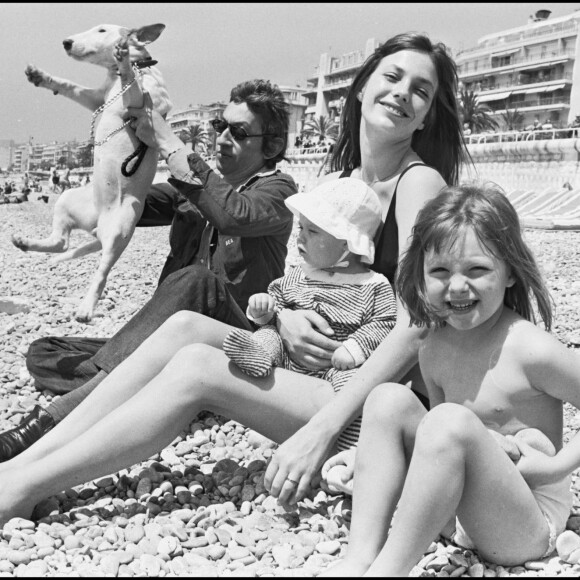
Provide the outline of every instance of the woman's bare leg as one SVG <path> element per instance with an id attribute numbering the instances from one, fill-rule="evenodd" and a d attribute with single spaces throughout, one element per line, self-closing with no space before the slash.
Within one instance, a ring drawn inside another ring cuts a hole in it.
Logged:
<path id="1" fill-rule="evenodd" d="M 158 374 L 181 348 L 190 344 L 201 343 L 219 347 L 232 327 L 208 317 L 194 312 L 182 311 L 173 315 L 156 331 L 143 342 L 135 352 L 111 372 L 93 392 L 53 429 L 33 445 L 16 457 L 0 466 L 0 471 L 17 466 L 22 466 L 42 457 L 63 446 L 84 432 L 103 417 L 130 398 Z"/>
<path id="2" fill-rule="evenodd" d="M 370 576 L 407 576 L 413 567 L 452 516 L 457 513 L 462 524 L 484 558 L 500 564 L 513 565 L 541 556 L 547 547 L 549 532 L 547 524 L 529 488 L 515 466 L 474 413 L 460 405 L 444 403 L 431 410 L 418 427 L 413 455 L 392 528 L 384 547 L 366 574 Z"/>
<path id="3" fill-rule="evenodd" d="M 150 457 L 173 440 L 201 410 L 210 410 L 227 416 L 277 441 L 283 441 L 309 420 L 334 394 L 332 386 L 325 381 L 279 369 L 266 379 L 253 379 L 240 373 L 222 351 L 206 345 L 198 344 L 182 348 L 153 380 L 120 405 L 114 405 L 109 413 L 50 454 L 0 473 L 0 524 L 17 515 L 29 517 L 34 506 L 41 499 L 78 484 L 116 471 Z M 83 406 L 90 406 L 91 395 Z"/>
<path id="4" fill-rule="evenodd" d="M 385 544 L 390 523 L 404 483 L 409 460 L 413 449 L 415 432 L 426 411 L 415 395 L 405 386 L 391 383 L 377 386 L 369 395 L 364 405 L 362 427 L 356 457 L 353 497 L 353 509 L 348 548 L 346 556 L 342 561 L 328 569 L 328 576 L 361 576 L 371 565 Z"/>

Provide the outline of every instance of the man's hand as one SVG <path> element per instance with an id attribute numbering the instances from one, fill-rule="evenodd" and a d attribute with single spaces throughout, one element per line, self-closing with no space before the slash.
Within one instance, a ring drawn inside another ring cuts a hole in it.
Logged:
<path id="1" fill-rule="evenodd" d="M 251 296 L 248 302 L 248 312 L 253 319 L 258 319 L 268 314 L 274 313 L 275 307 L 275 299 L 267 293 L 258 293 Z"/>
<path id="2" fill-rule="evenodd" d="M 148 146 L 159 151 L 164 157 L 179 148 L 184 146 L 183 142 L 174 134 L 170 127 L 159 113 L 154 110 L 152 100 L 150 95 L 147 91 L 143 91 L 144 106 L 140 108 L 134 107 L 128 107 L 125 117 L 126 119 L 131 118 L 130 126 L 134 129 L 137 137 Z"/>
<path id="3" fill-rule="evenodd" d="M 331 359 L 334 352 L 342 343 L 331 338 L 334 333 L 327 321 L 319 314 L 310 310 L 302 310 L 292 311 L 285 309 L 278 313 L 278 329 L 284 345 L 292 359 L 303 366 L 312 370 L 326 369 L 331 367 Z"/>

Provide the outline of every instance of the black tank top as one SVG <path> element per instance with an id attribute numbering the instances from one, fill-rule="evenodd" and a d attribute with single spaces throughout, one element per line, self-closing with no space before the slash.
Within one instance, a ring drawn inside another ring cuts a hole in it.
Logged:
<path id="1" fill-rule="evenodd" d="M 412 168 L 418 166 L 426 166 L 426 164 L 420 162 L 416 162 L 409 165 L 402 171 L 397 181 L 384 224 L 375 237 L 375 259 L 371 269 L 386 276 L 393 286 L 399 256 L 398 227 L 395 214 L 396 208 L 396 197 L 399 183 L 405 174 Z M 338 178 L 350 177 L 352 170 L 344 170 Z"/>

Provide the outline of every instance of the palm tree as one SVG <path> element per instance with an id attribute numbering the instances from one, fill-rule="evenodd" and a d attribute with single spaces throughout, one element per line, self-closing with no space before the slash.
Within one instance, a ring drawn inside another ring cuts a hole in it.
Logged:
<path id="1" fill-rule="evenodd" d="M 302 131 L 302 134 L 308 137 L 312 137 L 316 138 L 320 141 L 327 139 L 334 142 L 337 138 L 339 125 L 327 116 L 321 115 L 317 118 L 315 117 L 307 121 Z"/>
<path id="2" fill-rule="evenodd" d="M 185 143 L 191 143 L 192 151 L 202 150 L 202 152 L 206 152 L 208 144 L 211 142 L 207 131 L 198 124 L 188 125 L 187 129 L 182 130 L 179 135 L 180 139 Z"/>
<path id="3" fill-rule="evenodd" d="M 461 89 L 459 93 L 458 104 L 460 116 L 464 125 L 466 122 L 473 133 L 480 133 L 487 130 L 493 130 L 498 128 L 498 124 L 496 120 L 491 117 L 492 109 L 486 105 L 480 104 L 474 92 Z"/>
<path id="4" fill-rule="evenodd" d="M 521 124 L 524 120 L 524 115 L 519 112 L 517 108 L 512 109 L 508 109 L 502 113 L 501 117 L 503 122 L 505 126 L 505 130 L 511 131 L 519 129 Z"/>

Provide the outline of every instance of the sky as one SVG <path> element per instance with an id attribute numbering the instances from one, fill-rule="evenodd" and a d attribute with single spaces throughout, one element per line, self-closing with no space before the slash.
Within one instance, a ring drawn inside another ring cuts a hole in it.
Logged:
<path id="1" fill-rule="evenodd" d="M 525 25 L 530 14 L 540 9 L 552 10 L 551 17 L 564 16 L 580 8 L 579 3 L 349 3 L 225 3 L 2 3 L 0 47 L 0 139 L 12 139 L 21 144 L 32 137 L 34 143 L 89 139 L 91 112 L 75 103 L 29 83 L 23 72 L 29 62 L 52 74 L 89 87 L 101 86 L 105 76 L 104 68 L 72 60 L 63 50 L 62 39 L 101 24 L 117 24 L 134 27 L 161 22 L 166 25 L 165 32 L 148 48 L 165 79 L 175 111 L 188 106 L 228 100 L 230 89 L 239 82 L 254 78 L 264 78 L 281 85 L 306 85 L 306 79 L 313 74 L 321 53 L 327 52 L 334 56 L 364 48 L 369 37 L 382 41 L 396 34 L 412 30 L 426 33 L 434 40 L 442 41 L 454 52 L 475 45 L 480 37 L 504 29 Z"/>

